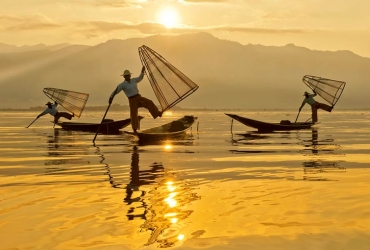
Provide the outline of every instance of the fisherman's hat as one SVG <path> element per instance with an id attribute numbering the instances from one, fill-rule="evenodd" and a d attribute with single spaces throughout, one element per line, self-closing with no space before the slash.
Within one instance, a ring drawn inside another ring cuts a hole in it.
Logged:
<path id="1" fill-rule="evenodd" d="M 52 103 L 50 101 L 45 104 L 46 105 L 51 105 Z"/>
<path id="2" fill-rule="evenodd" d="M 306 94 L 310 94 L 306 91 L 305 91 L 303 96 L 305 96 Z"/>
<path id="3" fill-rule="evenodd" d="M 124 76 L 131 75 L 131 72 L 129 70 L 125 70 L 123 74 L 120 76 Z"/>

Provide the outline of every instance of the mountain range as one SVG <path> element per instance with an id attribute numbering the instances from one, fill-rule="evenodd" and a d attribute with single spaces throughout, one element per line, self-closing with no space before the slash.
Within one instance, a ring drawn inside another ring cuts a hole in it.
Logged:
<path id="1" fill-rule="evenodd" d="M 49 100 L 43 93 L 43 88 L 49 87 L 72 90 L 91 94 L 87 106 L 107 105 L 109 96 L 116 87 L 123 79 L 121 75 L 126 68 L 133 72 L 134 77 L 140 73 L 142 67 L 138 52 L 140 46 L 145 45 L 156 51 L 193 81 L 199 85 L 199 89 L 177 105 L 186 108 L 204 108 L 219 109 L 223 108 L 248 109 L 298 109 L 303 99 L 303 91 L 310 91 L 302 81 L 303 75 L 313 75 L 347 82 L 343 94 L 335 107 L 345 109 L 370 109 L 369 92 L 370 94 L 370 58 L 362 57 L 349 51 L 318 51 L 289 44 L 282 46 L 243 45 L 232 41 L 219 39 L 207 33 L 194 33 L 174 36 L 156 35 L 144 38 L 132 38 L 124 40 L 112 40 L 93 46 L 65 44 L 50 46 L 42 45 L 23 48 L 0 43 L 0 108 L 26 108 L 45 104 Z M 145 78 L 139 85 L 140 93 L 158 104 L 148 79 Z M 121 92 L 112 102 L 124 105 L 129 103 Z M 324 101 L 318 97 L 318 101 Z"/>

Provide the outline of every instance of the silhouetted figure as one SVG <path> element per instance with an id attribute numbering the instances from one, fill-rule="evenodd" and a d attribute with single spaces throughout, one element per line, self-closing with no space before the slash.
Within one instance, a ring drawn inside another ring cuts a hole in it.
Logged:
<path id="1" fill-rule="evenodd" d="M 143 107 L 147 109 L 151 114 L 154 119 L 161 117 L 163 112 L 158 110 L 157 106 L 150 100 L 140 95 L 137 85 L 143 78 L 144 76 L 145 67 L 143 65 L 141 73 L 138 77 L 131 79 L 131 72 L 126 69 L 122 75 L 125 80 L 117 86 L 117 87 L 112 93 L 109 99 L 109 104 L 111 104 L 116 94 L 118 94 L 121 90 L 125 93 L 128 98 L 129 102 L 130 110 L 131 124 L 135 134 L 140 127 L 138 115 L 138 108 Z"/>
<path id="2" fill-rule="evenodd" d="M 314 94 L 309 94 L 306 90 L 304 93 L 305 98 L 302 103 L 301 107 L 299 108 L 299 112 L 300 112 L 304 105 L 307 103 L 311 106 L 312 112 L 312 119 L 315 124 L 318 121 L 317 112 L 318 109 L 322 109 L 328 112 L 331 112 L 333 108 L 333 107 L 316 101 L 313 97 L 314 97 L 318 94 L 314 91 L 313 90 Z"/>
<path id="3" fill-rule="evenodd" d="M 66 112 L 59 112 L 56 107 L 58 106 L 58 103 L 56 102 L 55 101 L 53 105 L 51 102 L 48 102 L 44 105 L 47 105 L 47 107 L 42 113 L 37 116 L 37 118 L 41 118 L 40 117 L 45 115 L 48 114 L 52 115 L 54 118 L 54 123 L 57 123 L 61 117 L 63 117 L 69 120 L 71 120 L 74 116 L 74 114 L 70 114 Z"/>

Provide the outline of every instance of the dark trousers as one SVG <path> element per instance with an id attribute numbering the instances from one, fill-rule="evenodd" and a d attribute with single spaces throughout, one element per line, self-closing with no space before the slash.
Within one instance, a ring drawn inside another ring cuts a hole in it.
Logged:
<path id="1" fill-rule="evenodd" d="M 138 116 L 138 108 L 143 107 L 147 109 L 151 114 L 154 119 L 158 117 L 160 113 L 160 112 L 155 104 L 150 100 L 138 94 L 138 95 L 129 98 L 130 111 L 130 115 L 132 128 L 135 131 L 140 128 L 140 126 Z"/>
<path id="2" fill-rule="evenodd" d="M 332 112 L 331 111 L 332 108 L 328 105 L 322 103 L 316 102 L 312 105 L 311 104 L 312 114 L 312 119 L 315 124 L 318 120 L 317 110 L 320 109 L 324 110 L 328 112 Z"/>
<path id="3" fill-rule="evenodd" d="M 72 119 L 73 115 L 66 112 L 58 112 L 54 117 L 54 123 L 57 123 L 60 118 L 62 117 L 67 119 L 70 120 Z"/>

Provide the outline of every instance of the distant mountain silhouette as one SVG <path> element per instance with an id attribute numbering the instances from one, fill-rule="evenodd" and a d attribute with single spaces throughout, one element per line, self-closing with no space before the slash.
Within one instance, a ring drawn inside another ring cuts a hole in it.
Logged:
<path id="1" fill-rule="evenodd" d="M 160 54 L 177 68 L 200 86 L 198 90 L 178 105 L 182 107 L 197 108 L 294 109 L 298 109 L 303 99 L 303 92 L 309 90 L 301 80 L 304 75 L 313 75 L 348 82 L 336 108 L 370 108 L 368 93 L 370 93 L 370 58 L 365 58 L 348 51 L 316 51 L 290 44 L 283 46 L 242 45 L 236 42 L 219 39 L 207 33 L 198 33 L 173 36 L 157 35 L 145 38 L 134 38 L 123 40 L 111 40 L 95 46 L 85 46 L 71 45 L 54 51 L 45 49 L 26 52 L 10 53 L 0 53 L 0 108 L 21 108 L 42 105 L 47 99 L 42 90 L 46 87 L 51 87 L 89 93 L 90 97 L 87 106 L 107 105 L 110 94 L 123 79 L 120 75 L 126 69 L 130 69 L 136 77 L 142 68 L 137 48 L 145 44 Z M 158 104 L 148 80 L 144 78 L 139 87 L 141 95 L 152 99 Z M 114 102 L 124 105 L 128 104 L 126 97 L 121 93 L 115 97 Z"/>

